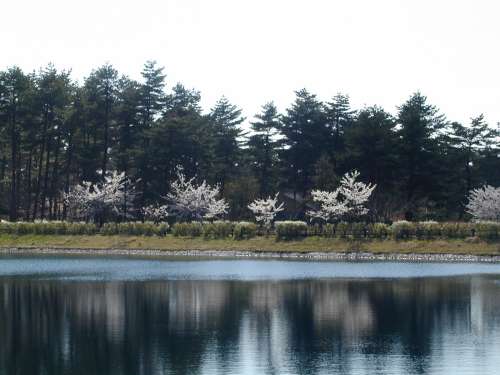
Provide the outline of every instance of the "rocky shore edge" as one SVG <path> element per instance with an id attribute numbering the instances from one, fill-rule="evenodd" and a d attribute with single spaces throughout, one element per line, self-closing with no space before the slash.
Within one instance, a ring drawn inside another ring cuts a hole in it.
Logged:
<path id="1" fill-rule="evenodd" d="M 101 249 L 79 248 L 0 248 L 0 254 L 7 255 L 41 255 L 118 256 L 151 257 L 187 257 L 210 258 L 242 258 L 308 260 L 351 261 L 383 261 L 406 262 L 449 262 L 472 263 L 500 263 L 500 255 L 483 255 L 412 253 L 381 253 L 359 252 L 321 252 L 315 251 L 305 252 L 295 252 L 256 250 L 170 250 L 148 249 Z"/>

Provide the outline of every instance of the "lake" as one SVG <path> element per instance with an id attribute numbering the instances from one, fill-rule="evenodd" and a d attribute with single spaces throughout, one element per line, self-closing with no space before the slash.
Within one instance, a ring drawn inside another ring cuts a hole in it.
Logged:
<path id="1" fill-rule="evenodd" d="M 0 375 L 46 375 L 235 374 L 498 374 L 500 366 L 500 264 L 368 263 L 234 259 L 211 259 L 31 256 L 0 256 Z"/>

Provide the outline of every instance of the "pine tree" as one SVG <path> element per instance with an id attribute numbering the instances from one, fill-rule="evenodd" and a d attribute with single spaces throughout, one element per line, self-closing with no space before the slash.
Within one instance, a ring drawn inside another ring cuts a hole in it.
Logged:
<path id="1" fill-rule="evenodd" d="M 213 179 L 220 182 L 223 191 L 228 178 L 237 176 L 238 166 L 240 159 L 240 149 L 241 137 L 243 133 L 239 125 L 246 119 L 241 115 L 242 111 L 236 106 L 230 103 L 226 97 L 221 97 L 211 110 L 209 116 L 212 134 L 213 165 L 212 169 Z"/>
<path id="2" fill-rule="evenodd" d="M 96 87 L 96 95 L 97 113 L 95 115 L 98 127 L 103 129 L 102 150 L 101 175 L 106 176 L 109 158 L 110 138 L 115 123 L 114 108 L 117 98 L 118 72 L 110 64 L 106 64 L 92 73 L 93 79 L 95 79 Z"/>
<path id="3" fill-rule="evenodd" d="M 141 122 L 140 142 L 135 151 L 138 174 L 137 176 L 141 182 L 140 190 L 141 204 L 145 207 L 145 202 L 150 194 L 149 187 L 154 176 L 154 168 L 151 164 L 150 159 L 150 154 L 149 133 L 156 119 L 158 119 L 165 108 L 165 76 L 163 67 L 158 67 L 156 61 L 147 61 L 144 66 L 142 73 L 143 82 L 141 86 L 141 92 L 139 104 L 139 110 Z"/>
<path id="4" fill-rule="evenodd" d="M 168 194 L 166 181 L 174 181 L 177 171 L 177 166 L 181 165 L 186 173 L 190 175 L 197 175 L 201 178 L 206 178 L 211 157 L 209 141 L 211 135 L 207 117 L 201 114 L 200 95 L 198 91 L 187 89 L 178 83 L 167 96 L 166 109 L 162 116 L 148 132 L 149 154 L 149 161 L 154 171 L 151 177 L 151 197 L 154 199 Z"/>
<path id="5" fill-rule="evenodd" d="M 255 116 L 256 120 L 250 124 L 253 133 L 249 138 L 247 143 L 251 166 L 258 181 L 260 187 L 259 192 L 262 197 L 272 194 L 275 188 L 277 178 L 278 152 L 279 143 L 278 134 L 280 123 L 278 111 L 273 102 L 269 102 L 262 106 L 262 111 Z"/>
<path id="6" fill-rule="evenodd" d="M 165 84 L 165 79 L 166 75 L 163 73 L 164 69 L 163 67 L 158 67 L 156 61 L 147 61 L 144 66 L 143 70 L 141 74 L 143 78 L 143 83 L 141 87 L 141 96 L 139 110 L 141 114 L 142 126 L 147 129 L 152 126 L 153 122 L 164 109 L 165 107 L 165 94 L 164 90 Z"/>
<path id="7" fill-rule="evenodd" d="M 328 151 L 329 147 L 328 138 L 328 132 L 325 115 L 323 111 L 323 104 L 312 94 L 303 89 L 296 92 L 296 97 L 295 101 L 283 117 L 282 121 L 281 132 L 283 136 L 283 150 L 282 154 L 283 166 L 283 176 L 286 182 L 285 187 L 292 190 L 296 200 L 296 193 L 300 192 L 304 196 L 313 186 L 314 165 L 321 156 Z"/>
<path id="8" fill-rule="evenodd" d="M 40 111 L 41 128 L 42 130 L 39 136 L 39 153 L 37 157 L 37 176 L 35 186 L 33 213 L 32 218 L 38 217 L 38 208 L 40 218 L 46 218 L 46 209 L 49 208 L 49 216 L 52 216 L 54 207 L 54 199 L 57 197 L 53 187 L 57 185 L 59 166 L 59 157 L 63 144 L 61 131 L 66 121 L 71 100 L 70 94 L 71 88 L 70 71 L 58 71 L 53 65 L 49 65 L 40 71 L 37 77 L 37 91 L 36 95 Z M 52 182 L 51 179 L 51 169 L 52 171 Z"/>
<path id="9" fill-rule="evenodd" d="M 417 91 L 398 109 L 398 122 L 400 127 L 398 133 L 401 154 L 399 158 L 402 163 L 402 179 L 404 183 L 403 190 L 406 195 L 406 201 L 408 205 L 407 217 L 411 218 L 415 213 L 416 204 L 419 199 L 424 198 L 435 200 L 437 194 L 444 192 L 437 176 L 444 172 L 442 168 L 441 157 L 443 136 L 447 125 L 444 116 L 440 115 L 436 107 L 427 103 L 427 98 Z"/>
<path id="10" fill-rule="evenodd" d="M 452 145 L 457 148 L 462 156 L 462 167 L 465 173 L 465 182 L 464 191 L 469 192 L 473 186 L 473 177 L 474 165 L 478 158 L 478 153 L 488 147 L 496 141 L 496 137 L 500 136 L 497 130 L 488 126 L 488 125 L 484 119 L 484 115 L 483 114 L 471 119 L 470 126 L 464 126 L 461 124 L 456 122 L 452 124 L 449 136 L 451 139 Z"/>
<path id="11" fill-rule="evenodd" d="M 29 77 L 24 74 L 20 68 L 16 67 L 12 67 L 5 72 L 0 72 L 0 122 L 5 125 L 4 137 L 10 141 L 5 142 L 10 149 L 10 178 L 9 219 L 16 222 L 18 216 L 20 183 L 22 167 L 20 161 L 22 148 L 21 137 L 23 122 L 25 119 L 27 108 L 31 82 Z M 6 161 L 9 157 L 5 153 L 3 156 L 4 160 L 2 168 L 2 179 L 5 179 L 5 173 Z"/>
<path id="12" fill-rule="evenodd" d="M 327 125 L 329 132 L 329 138 L 330 142 L 329 149 L 329 153 L 335 168 L 337 168 L 339 163 L 340 162 L 345 151 L 344 133 L 352 124 L 355 117 L 355 112 L 351 108 L 349 96 L 338 92 L 332 99 L 331 102 L 325 103 L 325 109 Z"/>
<path id="13" fill-rule="evenodd" d="M 361 175 L 374 182 L 382 189 L 390 189 L 397 180 L 396 175 L 398 151 L 396 128 L 396 123 L 390 114 L 384 111 L 381 107 L 374 106 L 362 109 L 350 127 L 346 131 L 345 135 L 346 153 L 346 162 L 348 169 L 356 169 L 360 171 Z"/>

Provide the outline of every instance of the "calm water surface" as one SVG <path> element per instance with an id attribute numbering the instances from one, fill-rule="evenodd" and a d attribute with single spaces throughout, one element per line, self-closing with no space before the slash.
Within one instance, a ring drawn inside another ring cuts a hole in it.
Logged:
<path id="1" fill-rule="evenodd" d="M 28 256 L 20 257 L 0 256 L 0 375 L 73 374 L 91 375 L 228 374 L 500 374 L 500 265 L 456 264 L 360 263 L 262 260 L 204 260 L 53 257 Z"/>

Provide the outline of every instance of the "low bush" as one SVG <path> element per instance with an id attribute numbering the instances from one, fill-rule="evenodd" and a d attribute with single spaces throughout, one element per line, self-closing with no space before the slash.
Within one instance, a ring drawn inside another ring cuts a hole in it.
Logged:
<path id="1" fill-rule="evenodd" d="M 279 221 L 275 223 L 276 233 L 276 238 L 279 240 L 288 240 L 306 237 L 308 228 L 307 223 L 302 221 Z"/>
<path id="2" fill-rule="evenodd" d="M 75 222 L 73 223 L 65 223 L 67 224 L 66 229 L 66 234 L 71 235 L 92 235 L 98 233 L 99 229 L 98 228 L 95 224 L 89 223 L 79 222 Z"/>
<path id="3" fill-rule="evenodd" d="M 229 221 L 215 221 L 211 223 L 203 223 L 203 234 L 204 238 L 209 239 L 222 239 L 230 237 L 232 235 L 235 224 Z"/>
<path id="4" fill-rule="evenodd" d="M 391 231 L 391 229 L 389 225 L 384 223 L 374 223 L 372 224 L 368 224 L 366 228 L 367 232 L 367 237 L 371 238 L 380 239 L 385 239 L 390 235 Z"/>
<path id="5" fill-rule="evenodd" d="M 349 223 L 345 222 L 340 222 L 336 224 L 335 229 L 335 233 L 336 237 L 341 238 L 346 238 L 349 236 L 350 232 L 350 227 Z"/>
<path id="6" fill-rule="evenodd" d="M 302 221 L 282 221 L 275 223 L 275 232 L 277 240 L 286 240 L 297 239 L 309 236 L 320 236 L 328 238 L 355 239 L 362 239 L 366 238 L 383 239 L 392 238 L 396 240 L 408 240 L 414 238 L 423 240 L 434 239 L 463 239 L 475 237 L 479 240 L 492 241 L 500 241 L 500 222 L 482 222 L 472 223 L 448 222 L 440 223 L 432 221 L 419 222 L 397 221 L 390 225 L 382 223 L 350 223 L 342 222 L 335 224 L 318 224 L 308 225 Z M 92 223 L 55 221 L 15 222 L 0 221 L 0 234 L 23 235 L 92 235 L 96 234 L 109 235 L 165 236 L 170 229 L 167 223 L 156 224 L 152 222 L 139 222 L 105 223 L 101 228 Z M 198 237 L 203 235 L 205 239 L 224 239 L 228 238 L 241 239 L 251 238 L 260 235 L 269 235 L 268 231 L 262 231 L 255 223 L 245 222 L 216 221 L 203 223 L 198 222 L 184 223 L 174 223 L 172 230 L 173 236 L 192 237 Z"/>
<path id="7" fill-rule="evenodd" d="M 392 237 L 397 240 L 408 239 L 412 238 L 415 234 L 415 224 L 407 221 L 401 220 L 403 221 L 397 221 L 392 224 L 390 228 L 391 230 Z"/>
<path id="8" fill-rule="evenodd" d="M 448 223 L 442 223 L 441 226 L 442 229 L 441 233 L 444 238 L 457 239 L 462 239 L 474 236 L 474 225 L 470 223 L 462 223 L 450 222 Z"/>
<path id="9" fill-rule="evenodd" d="M 324 232 L 324 224 L 323 226 L 317 223 L 313 223 L 315 224 L 308 225 L 307 230 L 307 235 L 308 237 L 315 236 L 323 236 Z"/>
<path id="10" fill-rule="evenodd" d="M 307 237 L 315 236 L 319 236 L 328 238 L 332 238 L 335 237 L 335 224 L 328 223 L 321 225 L 317 223 L 309 225 L 308 224 L 307 231 Z"/>
<path id="11" fill-rule="evenodd" d="M 174 224 L 172 229 L 172 233 L 174 236 L 183 237 L 198 237 L 202 235 L 203 233 L 203 227 L 201 223 L 197 222 L 185 222 L 183 223 L 176 223 Z"/>
<path id="12" fill-rule="evenodd" d="M 118 233 L 118 224 L 116 223 L 104 223 L 100 229 L 100 233 L 104 235 L 117 235 Z"/>
<path id="13" fill-rule="evenodd" d="M 360 222 L 355 222 L 357 223 L 351 223 L 350 226 L 350 231 L 349 231 L 351 235 L 354 239 L 361 239 L 366 237 L 367 233 L 366 225 L 364 223 Z"/>
<path id="14" fill-rule="evenodd" d="M 0 222 L 0 233 L 19 235 L 26 235 L 30 234 L 41 235 L 90 235 L 98 233 L 98 229 L 94 224 L 86 223 L 76 223 L 57 221 L 47 222 L 49 221 L 37 221 L 33 222 Z"/>
<path id="15" fill-rule="evenodd" d="M 500 239 L 500 222 L 479 222 L 474 225 L 475 235 L 482 240 L 490 241 L 494 241 Z"/>
<path id="16" fill-rule="evenodd" d="M 442 229 L 441 224 L 435 221 L 425 221 L 421 222 L 414 223 L 415 231 L 415 236 L 419 239 L 432 239 L 437 238 L 441 236 Z"/>
<path id="17" fill-rule="evenodd" d="M 148 221 L 146 222 L 124 222 L 117 225 L 118 234 L 125 235 L 148 236 L 164 236 L 168 233 L 169 225 L 166 223 L 160 223 L 156 224 L 153 222 Z"/>
<path id="18" fill-rule="evenodd" d="M 255 223 L 247 222 L 239 222 L 234 226 L 233 235 L 233 239 L 238 240 L 240 240 L 252 238 L 256 236 L 257 232 L 257 226 Z"/>
<path id="19" fill-rule="evenodd" d="M 334 224 L 326 224 L 322 227 L 322 231 L 321 235 L 324 237 L 330 238 L 334 238 L 336 233 L 336 228 Z"/>

